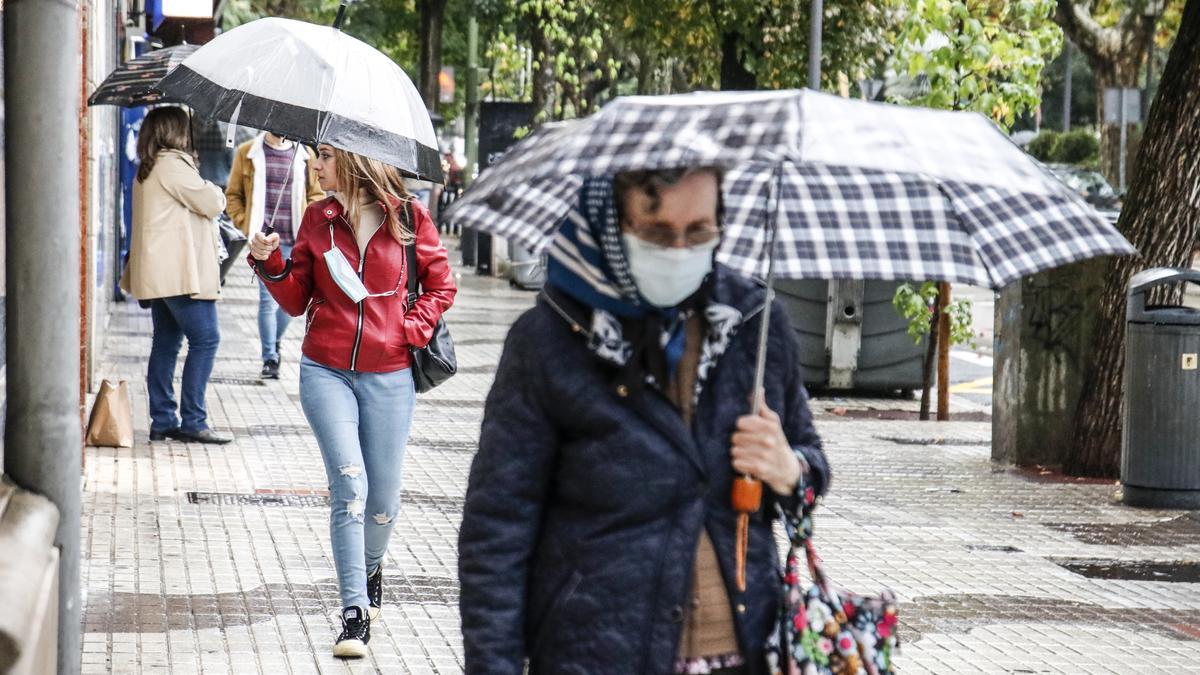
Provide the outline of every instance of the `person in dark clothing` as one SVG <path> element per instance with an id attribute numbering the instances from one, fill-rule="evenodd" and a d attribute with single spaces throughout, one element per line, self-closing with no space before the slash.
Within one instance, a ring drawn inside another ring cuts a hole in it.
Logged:
<path id="1" fill-rule="evenodd" d="M 535 308 L 521 317 L 509 334 L 486 406 L 479 448 L 471 469 L 459 542 L 460 605 L 467 673 L 520 674 L 527 659 L 532 673 L 760 673 L 765 667 L 764 646 L 779 614 L 781 568 L 770 522 L 781 513 L 796 513 L 804 490 L 826 491 L 831 475 L 813 424 L 801 375 L 796 341 L 782 308 L 771 312 L 762 410 L 750 416 L 757 339 L 767 295 L 765 287 L 713 261 L 720 239 L 719 176 L 715 170 L 696 169 L 588 179 L 551 245 L 547 286 Z M 750 516 L 747 546 L 739 556 L 731 489 L 741 473 L 762 479 L 763 507 Z"/>

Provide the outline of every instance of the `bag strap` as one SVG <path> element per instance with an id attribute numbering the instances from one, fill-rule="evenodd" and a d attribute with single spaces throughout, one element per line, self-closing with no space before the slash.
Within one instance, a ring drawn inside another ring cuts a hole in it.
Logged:
<path id="1" fill-rule="evenodd" d="M 407 307 L 411 310 L 419 297 L 419 273 L 419 266 L 415 242 L 405 245 L 407 282 Z M 412 226 L 412 221 L 409 204 L 406 199 L 401 205 L 402 223 L 415 235 L 415 230 Z"/>
<path id="2" fill-rule="evenodd" d="M 416 249 L 415 244 L 409 244 L 405 246 L 406 255 L 407 279 L 407 305 L 410 310 L 414 306 L 419 296 L 418 289 L 418 276 L 417 272 L 418 268 Z"/>
<path id="3" fill-rule="evenodd" d="M 826 600 L 839 607 L 841 603 L 840 595 L 830 582 L 824 570 L 823 564 L 813 545 L 813 514 L 816 509 L 816 498 L 802 472 L 798 488 L 801 505 L 799 522 L 795 522 L 792 514 L 781 513 L 786 532 L 790 543 L 788 558 L 788 566 L 803 554 L 812 580 Z"/>

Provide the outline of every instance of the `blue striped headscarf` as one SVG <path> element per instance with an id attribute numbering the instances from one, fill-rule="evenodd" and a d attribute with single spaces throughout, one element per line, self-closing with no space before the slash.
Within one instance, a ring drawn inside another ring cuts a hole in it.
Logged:
<path id="1" fill-rule="evenodd" d="M 639 293 L 626 256 L 616 206 L 612 180 L 608 178 L 587 178 L 580 191 L 578 205 L 566 213 L 550 249 L 547 273 L 548 283 L 593 309 L 593 322 L 589 347 L 605 358 L 624 364 L 637 349 L 619 326 L 619 318 L 645 318 L 650 322 L 646 327 L 657 336 L 657 347 L 664 354 L 668 377 L 672 377 L 684 349 L 686 315 L 675 308 L 657 308 L 646 303 Z"/>
<path id="2" fill-rule="evenodd" d="M 567 212 L 550 247 L 547 274 L 548 283 L 585 305 L 608 312 L 619 317 L 639 317 L 645 314 L 648 308 L 641 299 L 631 273 L 624 249 L 611 178 L 587 178 L 580 190 L 578 204 Z"/>

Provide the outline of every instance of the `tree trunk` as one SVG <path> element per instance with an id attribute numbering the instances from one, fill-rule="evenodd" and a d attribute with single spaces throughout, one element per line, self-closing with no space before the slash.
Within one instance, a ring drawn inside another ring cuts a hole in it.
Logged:
<path id="1" fill-rule="evenodd" d="M 436 112 L 440 93 L 439 77 L 442 63 L 442 42 L 444 15 L 447 0 L 417 0 L 420 17 L 419 56 L 418 70 L 420 93 L 427 109 L 432 112 Z"/>
<path id="2" fill-rule="evenodd" d="M 534 109 L 535 123 L 539 124 L 553 119 L 555 111 L 555 76 L 553 60 L 554 55 L 550 42 L 543 31 L 536 29 L 531 32 L 531 47 L 533 54 L 532 92 L 531 97 Z M 532 24 L 536 27 L 540 22 L 535 20 Z"/>
<path id="3" fill-rule="evenodd" d="M 720 73 L 720 89 L 725 90 L 754 90 L 758 88 L 757 81 L 755 74 L 748 70 L 742 60 L 739 47 L 740 43 L 739 35 L 735 32 L 724 32 L 722 36 L 722 59 Z"/>
<path id="4" fill-rule="evenodd" d="M 643 53 L 636 56 L 638 60 L 637 79 L 637 95 L 649 95 L 655 93 L 654 88 L 654 75 L 656 68 L 656 59 L 648 54 Z"/>
<path id="5" fill-rule="evenodd" d="M 1142 167 L 1131 186 L 1117 227 L 1142 252 L 1142 257 L 1114 258 L 1109 262 L 1097 320 L 1101 327 L 1084 362 L 1093 364 L 1086 377 L 1075 421 L 1074 444 L 1063 467 L 1071 475 L 1116 477 L 1119 467 L 1122 425 L 1121 412 L 1125 339 L 1124 320 L 1126 287 L 1131 276 L 1143 268 L 1162 266 L 1187 266 L 1200 232 L 1200 196 L 1196 193 L 1200 180 L 1200 0 L 1187 0 L 1179 32 L 1165 69 L 1141 146 Z"/>
<path id="6" fill-rule="evenodd" d="M 1104 125 L 1104 89 L 1111 87 L 1137 88 L 1137 75 L 1148 46 L 1152 41 L 1157 20 L 1153 14 L 1147 14 L 1134 3 L 1128 3 L 1115 25 L 1105 28 L 1091 15 L 1092 2 L 1084 0 L 1058 0 L 1055 19 L 1071 42 L 1086 58 L 1095 75 L 1097 98 L 1098 123 L 1101 128 L 1101 158 L 1102 170 L 1112 183 L 1116 183 L 1119 163 L 1119 125 Z M 1127 161 L 1127 182 L 1133 179 L 1132 163 Z M 1127 147 L 1136 148 L 1136 138 Z M 1127 151 L 1127 158 L 1133 154 Z"/>
<path id="7" fill-rule="evenodd" d="M 673 62 L 670 75 L 671 81 L 671 92 L 686 92 L 692 90 L 691 75 L 688 69 L 680 59 L 672 59 Z"/>
<path id="8" fill-rule="evenodd" d="M 931 333 L 936 328 L 938 339 L 937 352 L 938 385 L 937 421 L 946 421 L 950 420 L 949 401 L 949 396 L 951 384 L 949 356 L 951 344 L 949 306 L 951 299 L 951 285 L 946 282 L 939 282 L 936 304 L 938 310 L 936 315 L 937 321 L 936 327 L 931 324 Z"/>

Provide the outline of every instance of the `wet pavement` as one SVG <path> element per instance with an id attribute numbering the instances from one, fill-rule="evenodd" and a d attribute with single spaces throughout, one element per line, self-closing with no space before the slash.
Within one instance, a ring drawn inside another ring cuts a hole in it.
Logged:
<path id="1" fill-rule="evenodd" d="M 239 265 L 232 274 L 220 308 L 223 338 L 209 396 L 213 425 L 238 437 L 230 446 L 148 443 L 144 375 L 150 332 L 149 315 L 132 303 L 118 305 L 99 373 L 130 381 L 137 439 L 133 449 L 87 449 L 84 502 L 84 673 L 458 673 L 464 668 L 458 622 L 455 544 L 466 480 L 486 396 L 509 324 L 534 301 L 531 293 L 510 290 L 505 282 L 466 275 L 458 303 L 448 316 L 463 370 L 450 382 L 419 400 L 405 467 L 405 500 L 387 560 L 384 618 L 372 626 L 371 658 L 350 665 L 329 657 L 339 604 L 329 543 L 326 481 L 317 448 L 298 405 L 299 322 L 284 340 L 283 380 L 264 384 L 258 380 L 257 295 L 248 271 Z M 1200 515 L 1122 507 L 1112 481 L 1076 480 L 1044 471 L 992 465 L 987 406 L 958 392 L 952 399 L 957 422 L 914 422 L 917 401 L 831 397 L 812 401 L 835 473 L 832 491 L 817 516 L 815 542 L 833 579 L 859 593 L 892 587 L 902 599 L 900 673 L 1200 673 Z"/>

